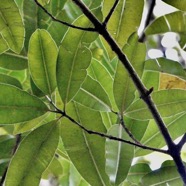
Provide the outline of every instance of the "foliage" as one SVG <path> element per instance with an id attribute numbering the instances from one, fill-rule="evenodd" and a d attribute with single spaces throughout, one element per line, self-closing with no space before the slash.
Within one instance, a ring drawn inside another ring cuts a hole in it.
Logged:
<path id="1" fill-rule="evenodd" d="M 144 156 L 167 145 L 160 130 L 157 126 L 153 117 L 143 100 L 129 74 L 120 61 L 117 55 L 109 45 L 108 41 L 96 32 L 91 30 L 94 26 L 91 22 L 72 1 L 50 0 L 42 0 L 38 1 L 44 7 L 45 11 L 32 0 L 9 0 L 0 2 L 0 117 L 0 174 L 3 180 L 6 172 L 5 186 L 38 186 L 41 179 L 53 179 L 60 185 L 95 186 L 124 185 L 181 185 L 182 180 L 176 168 L 174 161 L 163 162 L 159 170 L 153 171 L 145 161 Z M 140 25 L 145 4 L 149 1 L 120 0 L 107 24 L 107 30 L 126 56 L 145 86 L 152 91 L 151 96 L 173 140 L 183 135 L 186 130 L 185 120 L 186 92 L 184 88 L 186 77 L 185 71 L 180 63 L 166 58 L 148 59 L 147 53 L 152 44 L 153 37 L 169 32 L 176 32 L 180 37 L 180 50 L 184 49 L 186 40 L 185 33 L 185 0 L 173 1 L 163 0 L 178 9 L 177 11 L 157 18 L 145 29 L 146 42 L 140 43 L 137 32 Z M 100 22 L 104 21 L 114 4 L 115 0 L 82 0 Z M 175 76 L 179 83 L 183 83 L 179 86 L 174 86 L 171 90 L 170 81 L 164 81 Z M 76 26 L 88 29 L 71 28 L 59 22 L 62 21 Z M 132 161 L 139 156 L 144 162 L 137 161 L 133 166 Z M 21 142 L 16 141 L 21 134 Z M 53 21 L 52 15 L 59 21 Z M 18 146 L 15 152 L 11 152 Z M 45 12 L 50 12 L 51 16 Z"/>

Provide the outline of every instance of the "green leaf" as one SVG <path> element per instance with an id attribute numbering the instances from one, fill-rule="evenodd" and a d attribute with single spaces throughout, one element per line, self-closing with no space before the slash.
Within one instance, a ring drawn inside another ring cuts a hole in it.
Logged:
<path id="1" fill-rule="evenodd" d="M 108 70 L 104 67 L 102 63 L 99 63 L 101 62 L 93 58 L 89 67 L 87 70 L 88 70 L 88 74 L 94 79 L 97 80 L 106 92 L 107 93 L 109 98 L 112 105 L 113 110 L 116 110 L 116 106 L 113 93 L 113 81 L 114 81 L 111 75 Z"/>
<path id="2" fill-rule="evenodd" d="M 116 41 L 121 48 L 125 45 L 130 35 L 134 32 L 136 32 L 140 24 L 144 5 L 144 1 L 142 0 L 138 0 L 138 2 L 136 5 L 136 0 L 120 0 L 114 12 L 107 25 L 107 28 L 109 32 Z M 108 14 L 111 8 L 115 2 L 115 0 L 111 0 L 107 1 L 103 1 L 103 14 L 105 18 Z M 104 43 L 111 58 L 115 55 L 112 52 L 112 51 L 106 42 L 104 42 Z"/>
<path id="3" fill-rule="evenodd" d="M 0 49 L 0 54 L 1 54 L 8 50 L 9 48 L 6 42 L 0 34 L 0 44 L 1 42 Z"/>
<path id="4" fill-rule="evenodd" d="M 26 92 L 19 89 L 13 86 L 4 84 L 0 84 L 0 108 L 1 106 L 0 113 L 0 124 L 12 124 L 27 121 L 33 119 L 42 115 L 45 114 L 48 110 L 47 106 L 39 99 L 36 97 L 31 95 Z"/>
<path id="5" fill-rule="evenodd" d="M 185 13 L 181 11 L 176 11 L 178 12 L 169 13 L 171 14 L 164 15 L 158 18 L 150 24 L 147 28 L 145 32 L 146 35 L 158 34 L 168 32 L 173 32 L 184 33 L 186 32 L 186 28 L 185 17 L 186 17 Z"/>
<path id="6" fill-rule="evenodd" d="M 186 11 L 186 1 L 184 0 L 175 0 L 177 1 L 173 0 L 161 0 L 164 2 L 174 7 L 183 11 Z"/>
<path id="7" fill-rule="evenodd" d="M 157 126 L 157 125 L 154 120 L 151 120 L 141 141 L 142 144 L 153 147 L 160 148 L 164 147 L 166 145 L 165 141 L 162 136 L 161 132 Z M 186 131 L 185 121 L 186 117 L 186 113 L 184 112 L 175 116 L 169 117 L 171 118 L 166 118 L 165 117 L 164 122 L 166 125 L 167 129 L 171 135 L 172 139 L 174 140 L 178 138 L 179 136 L 183 135 L 184 131 Z M 136 150 L 136 156 L 140 156 L 145 155 L 150 153 L 150 151 L 138 148 Z"/>
<path id="8" fill-rule="evenodd" d="M 186 91 L 181 89 L 171 89 L 167 90 L 162 90 L 155 92 L 152 93 L 152 98 L 162 117 L 168 117 L 182 112 L 185 111 L 186 107 Z M 136 101 L 126 110 L 125 115 L 134 119 L 144 120 L 153 119 L 153 118 L 145 103 L 140 99 L 139 99 Z"/>
<path id="9" fill-rule="evenodd" d="M 125 111 L 130 104 L 131 104 L 135 97 L 134 93 L 136 90 L 136 88 L 130 77 L 128 73 L 124 67 L 119 61 L 118 63 L 116 73 L 115 75 L 113 88 L 115 100 L 119 110 L 121 113 Z M 123 49 L 128 59 L 135 69 L 140 77 L 142 76 L 143 68 L 145 59 L 146 49 L 145 45 L 141 43 L 138 42 L 138 37 L 136 33 L 133 33 L 128 40 L 128 42 L 124 47 Z"/>
<path id="10" fill-rule="evenodd" d="M 1 67 L 12 70 L 23 70 L 27 68 L 28 67 L 27 58 L 25 55 L 20 54 L 18 55 L 9 51 L 6 52 L 0 55 L 0 67 Z"/>
<path id="11" fill-rule="evenodd" d="M 78 171 L 82 176 L 90 185 L 99 186 L 103 185 L 106 186 L 110 186 L 108 177 L 105 172 L 105 138 L 102 138 L 96 135 L 92 135 L 88 134 L 70 121 L 66 118 L 62 118 L 61 133 L 64 146 L 72 162 L 75 166 Z M 70 104 L 66 109 L 69 115 L 73 115 L 75 119 L 79 122 L 85 127 L 92 130 L 105 133 L 106 131 L 105 127 L 104 127 L 100 113 L 86 108 L 82 106 L 76 104 L 70 107 L 69 108 Z M 94 121 L 96 117 L 96 123 Z"/>
<path id="12" fill-rule="evenodd" d="M 21 84 L 17 79 L 10 76 L 4 74 L 0 74 L 0 83 L 2 83 L 12 85 L 17 87 L 21 89 L 22 89 L 22 85 Z"/>
<path id="13" fill-rule="evenodd" d="M 145 70 L 148 71 L 155 71 L 159 72 L 166 73 L 177 76 L 185 80 L 186 80 L 186 73 L 182 66 L 181 65 L 181 64 L 175 61 L 169 59 L 163 58 L 159 58 L 155 59 L 150 59 L 145 62 Z"/>
<path id="14" fill-rule="evenodd" d="M 94 80 L 89 76 L 88 75 L 84 82 L 82 86 L 76 95 L 73 100 L 81 104 L 82 105 L 86 106 L 93 109 L 100 111 L 110 111 L 111 109 L 111 105 L 107 94 L 99 83 L 99 82 Z"/>
<path id="15" fill-rule="evenodd" d="M 28 134 L 23 140 L 20 144 L 15 154 L 12 159 L 8 169 L 6 178 L 5 183 L 6 186 L 12 186 L 12 185 L 16 186 L 20 185 L 31 186 L 38 186 L 43 172 L 48 166 L 54 156 L 58 143 L 59 139 L 58 129 L 58 125 L 56 121 L 53 121 L 40 127 Z M 19 166 L 19 171 L 17 171 L 17 170 Z"/>
<path id="16" fill-rule="evenodd" d="M 30 38 L 31 36 L 38 27 L 38 21 L 39 23 L 38 16 L 38 7 L 36 3 L 32 0 L 24 0 L 23 3 L 23 15 L 25 30 L 25 41 L 24 46 L 26 50 L 27 51 L 28 51 L 28 47 Z"/>
<path id="17" fill-rule="evenodd" d="M 48 32 L 46 30 L 42 30 L 38 29 L 33 34 L 30 40 L 29 47 L 28 55 L 29 65 L 30 72 L 33 80 L 36 85 L 40 89 L 47 95 L 51 95 L 54 90 L 56 86 L 56 71 L 57 51 L 57 47 L 55 43 Z"/>
<path id="18" fill-rule="evenodd" d="M 168 186 L 182 185 L 183 183 L 181 179 L 179 174 L 178 173 L 177 168 L 174 166 L 167 166 L 151 172 L 143 177 L 140 182 L 142 186 L 155 186 L 153 185 L 161 186 L 170 185 Z"/>
<path id="19" fill-rule="evenodd" d="M 149 173 L 150 171 L 151 173 L 151 170 L 148 164 L 144 163 L 138 163 L 134 165 L 131 167 L 131 168 L 129 173 L 127 177 L 127 180 L 133 183 L 139 184 L 138 183 L 142 177 Z"/>
<path id="20" fill-rule="evenodd" d="M 0 154 L 0 158 L 2 162 L 2 159 L 6 159 L 11 158 L 12 152 L 13 147 L 14 149 L 15 142 L 15 138 L 13 136 L 9 135 L 1 135 L 0 138 L 0 147 L 1 149 Z"/>
<path id="21" fill-rule="evenodd" d="M 13 52 L 20 53 L 22 49 L 24 40 L 24 27 L 22 19 L 18 8 L 14 0 L 7 0 L 5 1 L 0 1 L 0 8 L 1 6 L 0 13 L 0 33 L 2 36 L 6 41 L 10 48 Z"/>
<path id="22" fill-rule="evenodd" d="M 107 139 L 106 140 L 106 171 L 109 176 L 110 180 L 110 182 L 114 185 L 118 185 L 126 179 L 124 178 L 126 178 L 131 165 L 134 153 L 134 146 L 120 142 Z M 114 125 L 109 129 L 108 134 L 114 136 L 127 140 L 130 140 L 130 138 L 123 130 L 122 126 L 120 125 Z"/>
<path id="23" fill-rule="evenodd" d="M 77 30 L 74 33 L 74 29 L 70 28 L 69 29 L 64 38 L 61 45 L 59 52 L 57 64 L 57 82 L 60 95 L 64 104 L 68 103 L 75 95 L 79 89 L 81 85 L 85 79 L 87 74 L 86 70 L 88 67 L 91 61 L 91 55 L 90 51 L 86 46 L 86 45 L 90 45 L 90 43 L 94 41 L 97 37 L 97 33 L 90 33 L 86 31 L 81 30 Z M 90 27 L 91 23 L 87 19 L 85 16 L 81 16 L 73 23 L 76 24 L 82 27 Z M 98 13 L 98 17 L 99 17 L 100 11 L 99 9 L 95 11 Z M 73 41 L 72 43 L 72 39 L 73 37 Z"/>

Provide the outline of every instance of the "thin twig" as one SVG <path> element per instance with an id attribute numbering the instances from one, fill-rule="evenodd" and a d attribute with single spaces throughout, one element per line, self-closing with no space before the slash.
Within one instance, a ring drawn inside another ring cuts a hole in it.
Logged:
<path id="1" fill-rule="evenodd" d="M 108 14 L 103 22 L 103 26 L 104 24 L 106 26 L 114 11 L 119 1 L 120 0 L 115 0 L 115 3 L 114 3 L 112 8 L 110 10 Z"/>
<path id="2" fill-rule="evenodd" d="M 123 128 L 132 140 L 137 144 L 142 145 L 133 135 L 126 126 L 124 122 L 124 120 L 121 114 L 118 114 L 118 115 L 120 119 L 120 124 L 121 124 Z"/>
<path id="3" fill-rule="evenodd" d="M 51 17 L 53 21 L 58 22 L 62 24 L 75 29 L 87 31 L 94 32 L 96 31 L 95 28 L 85 28 L 73 25 L 64 21 L 60 20 L 56 18 L 49 12 L 36 0 L 34 0 L 37 5 L 50 17 Z"/>
<path id="4" fill-rule="evenodd" d="M 142 148 L 147 150 L 156 151 L 161 153 L 168 154 L 168 151 L 166 150 L 149 147 L 141 144 L 136 143 L 126 140 L 116 137 L 112 136 L 113 135 L 109 135 L 99 132 L 90 130 L 86 128 L 82 125 L 76 121 L 71 117 L 65 113 L 64 114 L 63 116 L 67 118 L 73 123 L 80 127 L 82 129 L 89 134 L 92 134 L 97 135 L 101 137 L 110 139 L 111 140 L 123 142 L 128 144 Z"/>
<path id="5" fill-rule="evenodd" d="M 153 17 L 153 11 L 155 6 L 156 0 L 149 0 L 150 2 L 149 8 L 146 18 L 145 22 L 144 29 L 148 26 L 151 21 Z M 145 38 L 145 33 L 143 29 L 143 32 L 140 37 L 139 40 L 139 42 L 144 42 Z"/>

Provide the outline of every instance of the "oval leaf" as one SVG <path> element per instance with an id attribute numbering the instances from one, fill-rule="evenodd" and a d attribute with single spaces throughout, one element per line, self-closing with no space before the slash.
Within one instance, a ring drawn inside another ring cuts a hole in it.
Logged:
<path id="1" fill-rule="evenodd" d="M 86 31 L 81 30 L 77 30 L 74 33 L 74 29 L 70 28 L 66 34 L 62 42 L 59 52 L 57 64 L 57 82 L 60 95 L 64 103 L 65 104 L 69 102 L 75 95 L 79 89 L 81 85 L 85 79 L 87 74 L 86 70 L 88 67 L 91 61 L 91 53 L 89 49 L 85 47 L 95 40 L 98 36 L 97 34 L 93 33 L 89 33 Z M 84 16 L 80 16 L 74 23 L 75 24 L 82 27 L 90 27 L 91 25 L 90 21 Z M 99 17 L 100 11 L 101 10 L 97 10 L 98 15 Z M 73 41 L 72 43 L 72 39 L 73 37 Z M 85 45 L 86 42 L 86 46 Z"/>
<path id="2" fill-rule="evenodd" d="M 111 109 L 111 105 L 107 94 L 99 83 L 91 78 L 92 77 L 87 76 L 87 77 L 82 86 L 74 98 L 74 102 L 75 101 L 83 105 L 91 108 L 96 110 L 103 111 L 110 111 Z"/>
<path id="3" fill-rule="evenodd" d="M 115 185 L 119 185 L 120 183 L 124 181 L 127 176 L 129 170 L 131 166 L 132 161 L 134 154 L 134 146 L 120 142 L 115 141 L 107 139 L 106 140 L 106 171 L 109 176 L 110 180 L 111 183 Z M 114 125 L 109 129 L 108 134 L 114 136 L 127 140 L 130 140 L 130 137 L 123 131 L 123 127 L 120 125 Z"/>
<path id="4" fill-rule="evenodd" d="M 22 85 L 21 84 L 17 79 L 10 76 L 4 74 L 0 74 L 0 83 L 2 83 L 12 85 L 17 87 L 21 89 L 22 89 Z"/>
<path id="5" fill-rule="evenodd" d="M 28 56 L 29 63 L 29 67 L 33 81 L 37 86 L 40 89 L 46 94 L 51 95 L 54 90 L 56 87 L 56 69 L 57 51 L 57 47 L 55 43 L 48 32 L 45 30 L 39 30 L 39 29 L 35 31 L 31 37 L 29 45 Z"/>
<path id="6" fill-rule="evenodd" d="M 7 186 L 17 185 L 38 186 L 43 172 L 48 166 L 54 156 L 58 143 L 59 139 L 58 129 L 56 121 L 53 121 L 38 128 L 26 136 L 20 144 L 15 154 L 12 159 L 8 169 L 5 184 Z M 19 168 L 19 171 L 16 170 Z"/>
<path id="7" fill-rule="evenodd" d="M 0 1 L 0 33 L 6 41 L 10 48 L 13 52 L 20 53 L 23 46 L 24 38 L 24 27 L 22 19 L 18 8 L 14 0 L 7 0 L 5 1 Z"/>
<path id="8" fill-rule="evenodd" d="M 107 28 L 109 32 L 119 45 L 122 48 L 126 43 L 130 35 L 134 32 L 136 32 L 140 24 L 144 5 L 144 0 L 138 0 L 138 2 L 136 5 L 136 0 L 120 0 L 114 12 L 107 25 Z M 104 1 L 103 6 L 103 13 L 104 17 L 106 17 L 114 3 L 115 3 L 115 0 L 110 0 L 108 1 Z M 105 41 L 104 43 L 111 58 L 115 55 L 112 51 L 110 47 Z"/>
<path id="9" fill-rule="evenodd" d="M 131 78 L 126 70 L 121 63 L 122 62 L 118 62 L 118 63 L 114 80 L 113 90 L 116 103 L 120 112 L 124 112 L 132 102 L 134 100 L 135 96 L 136 87 L 135 87 L 133 82 L 132 82 Z M 138 42 L 138 37 L 136 33 L 133 33 L 128 40 L 128 43 L 124 46 L 123 50 L 126 55 L 128 59 L 135 69 L 140 77 L 142 76 L 146 52 L 146 48 L 144 44 Z"/>
<path id="10" fill-rule="evenodd" d="M 158 34 L 168 32 L 172 32 L 185 33 L 186 31 L 186 23 L 185 21 L 186 17 L 185 12 L 179 11 L 171 13 L 170 14 L 164 15 L 156 19 L 148 26 L 145 32 L 146 35 Z"/>
<path id="11" fill-rule="evenodd" d="M 13 86 L 4 84 L 0 84 L 0 111 L 0 124 L 12 124 L 30 120 L 40 116 L 46 113 L 48 110 L 47 106 L 39 99 L 36 97 L 31 95 L 26 92 L 19 89 Z"/>
<path id="12" fill-rule="evenodd" d="M 108 177 L 105 172 L 105 139 L 100 137 L 96 135 L 92 135 L 88 134 L 77 126 L 67 119 L 63 117 L 61 128 L 61 133 L 63 142 L 66 150 L 71 160 L 75 166 L 78 171 L 82 176 L 90 185 L 99 186 L 110 186 Z M 76 119 L 85 127 L 91 130 L 102 132 L 107 132 L 102 122 L 100 113 L 86 108 L 77 104 L 66 107 L 71 116 L 72 114 L 77 117 Z M 96 117 L 96 123 L 94 121 Z"/>
<path id="13" fill-rule="evenodd" d="M 162 117 L 167 117 L 175 115 L 182 112 L 186 110 L 186 91 L 181 89 L 171 89 L 167 90 L 163 90 L 155 92 L 152 95 L 152 97 L 156 106 L 158 109 Z M 144 120 L 153 119 L 153 118 L 145 103 L 140 99 L 136 101 L 135 101 L 127 110 L 125 114 L 130 117 L 134 119 Z"/>

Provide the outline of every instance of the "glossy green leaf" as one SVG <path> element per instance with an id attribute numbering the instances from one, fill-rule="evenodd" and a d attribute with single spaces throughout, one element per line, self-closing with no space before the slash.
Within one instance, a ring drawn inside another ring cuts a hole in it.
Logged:
<path id="1" fill-rule="evenodd" d="M 102 138 L 96 135 L 92 135 L 88 134 L 77 126 L 67 119 L 63 117 L 62 121 L 61 130 L 62 139 L 66 150 L 72 162 L 75 166 L 78 171 L 82 176 L 90 185 L 99 186 L 103 185 L 106 186 L 110 186 L 108 177 L 105 172 L 105 138 Z M 106 130 L 102 122 L 102 119 L 100 113 L 86 108 L 76 104 L 70 107 L 72 108 L 67 107 L 68 114 L 73 115 L 75 119 L 81 123 L 85 127 L 91 130 L 102 132 L 106 134 Z M 96 122 L 95 120 L 96 117 Z"/>
<path id="2" fill-rule="evenodd" d="M 161 132 L 157 126 L 157 125 L 154 120 L 151 120 L 141 141 L 142 144 L 153 147 L 160 148 L 164 147 L 166 145 L 165 141 L 162 136 Z M 166 125 L 167 129 L 171 135 L 172 139 L 174 140 L 178 138 L 179 136 L 183 135 L 184 131 L 186 131 L 186 127 L 184 122 L 186 118 L 186 113 L 184 112 L 175 116 L 169 117 L 171 118 L 166 118 L 165 117 L 164 122 Z M 140 156 L 151 153 L 150 151 L 139 148 L 137 148 L 136 151 L 136 156 Z"/>
<path id="3" fill-rule="evenodd" d="M 186 17 L 185 13 L 181 11 L 176 11 L 178 12 L 169 13 L 171 14 L 164 15 L 158 18 L 150 24 L 147 28 L 145 32 L 146 35 L 158 34 L 168 32 L 173 32 L 184 33 L 186 32 L 186 28 L 185 17 Z"/>
<path id="4" fill-rule="evenodd" d="M 1 67 L 12 70 L 23 70 L 27 68 L 28 67 L 27 58 L 25 55 L 20 54 L 18 55 L 9 51 L 6 52 L 0 55 L 0 67 Z"/>
<path id="5" fill-rule="evenodd" d="M 138 163 L 134 165 L 131 167 L 131 168 L 129 173 L 127 177 L 127 180 L 133 183 L 134 183 L 138 184 L 141 178 L 147 174 L 151 172 L 151 170 L 148 164 L 144 163 Z"/>
<path id="6" fill-rule="evenodd" d="M 136 32 L 140 24 L 144 4 L 144 0 L 138 0 L 137 4 L 135 0 L 120 0 L 112 16 L 107 25 L 107 28 L 109 32 L 119 45 L 122 48 L 127 41 L 130 35 L 134 32 Z M 108 14 L 115 1 L 116 0 L 110 0 L 108 1 L 104 1 L 103 4 L 103 14 L 105 18 Z M 112 51 L 105 41 L 104 43 L 110 56 L 113 57 L 113 55 Z"/>
<path id="7" fill-rule="evenodd" d="M 164 2 L 174 7 L 183 11 L 186 11 L 186 0 L 175 0 L 177 1 L 173 0 L 161 0 Z"/>
<path id="8" fill-rule="evenodd" d="M 106 140 L 106 165 L 106 171 L 110 179 L 110 182 L 114 185 L 118 185 L 125 180 L 129 171 L 132 161 L 134 153 L 134 146 L 120 142 L 115 141 L 107 139 Z M 109 129 L 108 134 L 110 135 L 118 137 L 123 139 L 130 140 L 130 138 L 123 130 L 122 126 L 120 125 L 114 125 Z"/>
<path id="9" fill-rule="evenodd" d="M 120 110 L 121 113 L 125 111 L 130 104 L 131 104 L 134 99 L 135 96 L 134 93 L 136 91 L 136 87 L 135 87 L 133 82 L 132 82 L 131 78 L 128 73 L 124 68 L 123 65 L 119 62 L 117 66 L 116 74 L 115 75 L 113 88 L 115 100 L 119 110 Z M 124 46 L 123 50 L 126 54 L 128 59 L 133 66 L 136 70 L 139 76 L 142 76 L 143 68 L 145 59 L 146 49 L 145 45 L 141 43 L 138 42 L 138 38 L 137 34 L 133 34 L 129 39 L 127 44 Z"/>
<path id="10" fill-rule="evenodd" d="M 30 120 L 40 116 L 46 113 L 48 110 L 47 106 L 39 99 L 36 97 L 31 95 L 26 92 L 19 89 L 13 86 L 4 84 L 0 84 L 0 108 L 1 106 L 0 113 L 0 123 L 3 124 L 12 124 L 16 123 Z"/>
<path id="11" fill-rule="evenodd" d="M 96 110 L 101 111 L 111 111 L 111 105 L 107 94 L 99 83 L 99 82 L 94 80 L 89 76 L 88 75 L 80 89 L 76 95 L 73 100 L 83 105 Z"/>
<path id="12" fill-rule="evenodd" d="M 20 82 L 16 79 L 10 76 L 4 74 L 0 74 L 0 83 L 9 84 L 17 87 L 21 89 L 22 89 L 22 86 Z"/>
<path id="13" fill-rule="evenodd" d="M 143 177 L 141 180 L 141 186 L 153 186 L 155 185 L 160 186 L 164 186 L 168 185 L 171 186 L 182 185 L 183 183 L 177 171 L 177 168 L 174 166 L 167 166 L 151 172 Z"/>
<path id="14" fill-rule="evenodd" d="M 0 44 L 1 42 L 0 49 L 0 54 L 1 54 L 8 50 L 9 48 L 6 42 L 2 36 L 0 34 Z"/>
<path id="15" fill-rule="evenodd" d="M 27 135 L 20 144 L 14 156 L 13 157 L 9 166 L 6 178 L 5 183 L 6 186 L 12 186 L 12 185 L 16 186 L 20 185 L 31 186 L 38 186 L 43 172 L 48 166 L 54 156 L 58 143 L 59 139 L 58 129 L 58 125 L 56 121 L 53 121 L 38 128 Z M 17 170 L 19 166 L 19 171 L 17 171 Z"/>
<path id="16" fill-rule="evenodd" d="M 171 74 L 179 77 L 186 80 L 186 73 L 182 66 L 181 65 L 181 64 L 175 61 L 169 59 L 163 58 L 158 58 L 156 59 L 150 59 L 145 62 L 145 70 L 148 71 L 155 71 L 165 73 Z"/>
<path id="17" fill-rule="evenodd" d="M 33 34 L 30 40 L 29 47 L 28 55 L 29 65 L 30 72 L 33 80 L 36 85 L 40 89 L 46 94 L 51 95 L 54 90 L 56 86 L 56 71 L 57 51 L 57 47 L 55 43 L 48 32 L 45 30 L 41 30 L 37 29 Z"/>
<path id="18" fill-rule="evenodd" d="M 91 55 L 90 50 L 86 47 L 86 43 L 88 45 L 96 39 L 98 35 L 95 33 L 89 33 L 85 31 L 81 30 L 77 30 L 74 33 L 74 29 L 70 28 L 66 34 L 62 42 L 59 52 L 57 64 L 57 82 L 60 95 L 64 104 L 68 103 L 75 95 L 79 89 L 84 80 L 85 80 L 87 72 L 86 71 L 91 61 Z M 90 23 L 85 16 L 81 16 L 73 23 L 79 25 L 77 26 L 88 27 L 92 25 Z M 98 13 L 101 11 L 97 9 Z M 73 38 L 73 42 L 71 42 L 72 37 Z"/>
<path id="19" fill-rule="evenodd" d="M 1 149 L 0 154 L 0 158 L 2 162 L 2 159 L 6 159 L 11 158 L 12 152 L 12 150 L 15 144 L 15 138 L 13 136 L 9 135 L 1 135 L 0 138 L 0 147 Z"/>
<path id="20" fill-rule="evenodd" d="M 152 93 L 152 98 L 154 101 L 156 106 L 162 117 L 169 117 L 171 116 L 182 112 L 185 111 L 186 107 L 186 91 L 181 89 L 171 89 L 167 90 L 163 90 Z M 153 118 L 145 103 L 140 99 L 139 99 L 136 101 L 129 107 L 125 113 L 128 117 L 130 117 L 134 119 L 144 120 L 153 119 Z"/>
<path id="21" fill-rule="evenodd" d="M 24 27 L 22 19 L 18 8 L 14 0 L 7 0 L 5 1 L 0 1 L 0 8 L 1 6 L 0 13 L 0 33 L 6 41 L 9 46 L 11 50 L 17 53 L 20 53 L 22 49 L 24 40 Z"/>

